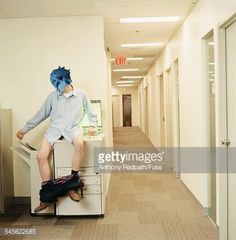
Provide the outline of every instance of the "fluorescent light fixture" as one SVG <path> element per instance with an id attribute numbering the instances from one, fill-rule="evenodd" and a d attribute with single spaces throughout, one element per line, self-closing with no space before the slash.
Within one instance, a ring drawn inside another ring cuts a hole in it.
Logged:
<path id="1" fill-rule="evenodd" d="M 178 16 L 170 16 L 168 17 L 148 17 L 132 18 L 120 18 L 120 23 L 144 23 L 161 22 L 175 22 L 179 21 L 180 17 Z"/>
<path id="2" fill-rule="evenodd" d="M 135 82 L 130 80 L 128 81 L 123 80 L 121 81 L 117 81 L 115 82 L 119 84 L 122 83 L 120 84 L 124 83 L 125 84 L 129 83 L 133 83 Z"/>
<path id="3" fill-rule="evenodd" d="M 213 62 L 209 62 L 209 65 L 215 65 L 215 63 Z"/>
<path id="4" fill-rule="evenodd" d="M 141 79 L 144 77 L 142 76 L 122 76 L 121 79 Z"/>
<path id="5" fill-rule="evenodd" d="M 142 57 L 138 57 L 134 58 L 127 58 L 128 61 L 143 60 L 145 58 Z M 111 61 L 115 61 L 115 58 L 111 58 Z"/>
<path id="6" fill-rule="evenodd" d="M 139 71 L 139 69 L 137 68 L 133 69 L 113 69 L 114 72 L 120 72 L 131 71 L 129 72 L 134 71 Z"/>
<path id="7" fill-rule="evenodd" d="M 214 42 L 208 42 L 208 45 L 214 45 Z"/>
<path id="8" fill-rule="evenodd" d="M 130 84 L 119 84 L 116 86 L 121 87 L 130 87 L 134 85 Z"/>
<path id="9" fill-rule="evenodd" d="M 154 42 L 150 43 L 137 43 L 125 44 L 121 44 L 121 47 L 145 47 L 158 46 L 162 46 L 165 44 L 158 42 Z"/>
<path id="10" fill-rule="evenodd" d="M 128 61 L 143 60 L 145 58 L 142 57 L 135 57 L 137 58 L 134 57 L 132 58 L 127 58 Z"/>

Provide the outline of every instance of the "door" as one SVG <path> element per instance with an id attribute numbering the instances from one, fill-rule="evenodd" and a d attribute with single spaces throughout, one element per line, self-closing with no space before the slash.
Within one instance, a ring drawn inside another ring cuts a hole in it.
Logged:
<path id="1" fill-rule="evenodd" d="M 166 147 L 172 147 L 173 143 L 173 101 L 173 93 L 172 76 L 171 69 L 168 69 L 166 73 L 166 78 L 164 83 L 165 95 L 165 129 L 166 143 Z"/>
<path id="2" fill-rule="evenodd" d="M 132 125 L 132 109 L 131 94 L 126 94 L 122 95 L 123 97 L 123 126 L 126 127 L 131 127 Z"/>
<path id="3" fill-rule="evenodd" d="M 112 98 L 112 106 L 113 122 L 113 128 L 116 127 L 121 127 L 121 123 L 120 118 L 121 120 L 120 109 L 120 99 L 119 95 L 113 95 Z"/>
<path id="4" fill-rule="evenodd" d="M 236 146 L 236 96 L 235 92 L 236 88 L 236 70 L 235 66 L 236 60 L 236 22 L 232 23 L 226 30 L 226 56 L 227 86 L 227 135 L 226 145 L 228 145 L 228 240 L 236 240 L 236 229 L 235 225 L 236 221 L 236 177 L 235 168 L 236 158 L 235 154 L 231 154 L 235 151 L 234 149 Z"/>
<path id="5" fill-rule="evenodd" d="M 148 88 L 147 86 L 144 90 L 144 112 L 145 126 L 144 125 L 145 129 L 145 133 L 147 137 L 148 135 Z"/>
<path id="6" fill-rule="evenodd" d="M 142 127 L 142 112 L 141 97 L 141 93 L 142 92 L 138 91 L 138 96 L 140 97 L 138 97 L 139 111 L 139 125 L 141 129 Z"/>
<path id="7" fill-rule="evenodd" d="M 207 40 L 207 45 L 208 55 L 207 53 L 208 61 L 207 60 L 208 68 L 208 94 L 209 116 L 209 127 L 210 133 L 209 131 L 210 149 L 211 149 L 210 154 L 210 201 L 209 216 L 215 223 L 216 221 L 216 153 L 215 149 L 216 145 L 216 133 L 215 104 L 215 75 L 214 54 L 214 38 L 212 34 Z"/>
<path id="8" fill-rule="evenodd" d="M 173 120 L 172 118 L 173 124 L 173 171 L 174 172 L 176 177 L 180 177 L 180 148 L 179 150 L 180 144 L 180 111 L 179 92 L 179 69 L 178 58 L 173 64 L 171 69 L 172 73 L 173 89 Z"/>
<path id="9" fill-rule="evenodd" d="M 165 145 L 169 150 L 167 153 L 167 160 L 168 158 L 167 166 L 175 171 L 174 166 L 175 168 L 175 156 L 176 152 L 174 151 L 173 144 L 173 137 L 174 133 L 173 124 L 173 116 L 174 118 L 173 111 L 174 104 L 173 100 L 174 100 L 173 96 L 174 90 L 173 88 L 174 84 L 173 85 L 174 77 L 174 68 L 172 67 L 167 70 L 164 79 L 164 102 L 165 124 Z"/>
<path id="10" fill-rule="evenodd" d="M 160 78 L 160 94 L 159 92 L 160 98 L 160 115 L 161 131 L 161 147 L 165 147 L 165 123 L 164 106 L 164 88 L 163 75 L 161 75 Z"/>

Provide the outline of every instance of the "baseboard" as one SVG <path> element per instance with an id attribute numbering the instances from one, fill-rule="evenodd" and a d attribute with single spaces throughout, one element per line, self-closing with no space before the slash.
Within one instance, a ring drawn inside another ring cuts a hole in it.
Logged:
<path id="1" fill-rule="evenodd" d="M 203 216 L 209 216 L 209 212 L 210 208 L 208 207 L 204 207 L 196 197 L 191 191 L 185 184 L 182 180 L 181 178 L 177 178 L 183 185 L 188 192 L 191 193 L 191 194 L 193 197 L 199 204 L 202 208 L 202 212 Z"/>
<path id="2" fill-rule="evenodd" d="M 26 205 L 31 204 L 31 198 L 29 197 L 14 197 L 14 204 L 22 205 Z"/>
<path id="3" fill-rule="evenodd" d="M 203 216 L 209 216 L 209 214 L 210 208 L 208 207 L 203 207 Z"/>

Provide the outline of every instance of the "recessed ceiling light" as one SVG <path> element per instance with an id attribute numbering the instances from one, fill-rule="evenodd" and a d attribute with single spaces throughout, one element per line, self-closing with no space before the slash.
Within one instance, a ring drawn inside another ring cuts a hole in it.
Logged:
<path id="1" fill-rule="evenodd" d="M 141 79 L 144 77 L 142 76 L 125 76 L 121 77 L 121 79 Z"/>
<path id="2" fill-rule="evenodd" d="M 134 83 L 134 81 L 128 80 L 130 81 L 123 80 L 121 81 L 116 81 L 117 84 L 121 84 L 119 83 L 124 84 L 122 83 L 126 84 L 129 83 L 127 84 Z"/>
<path id="3" fill-rule="evenodd" d="M 137 68 L 133 69 L 113 69 L 114 72 L 120 72 L 131 71 L 129 72 L 134 71 L 139 71 L 139 69 Z"/>
<path id="4" fill-rule="evenodd" d="M 119 84 L 116 86 L 123 87 L 130 87 L 134 85 L 130 84 Z"/>
<path id="5" fill-rule="evenodd" d="M 214 62 L 210 62 L 209 65 L 215 65 L 215 63 Z"/>
<path id="6" fill-rule="evenodd" d="M 143 60 L 145 58 L 142 57 L 136 57 L 132 58 L 127 58 L 128 61 Z M 111 61 L 115 61 L 115 58 L 111 58 Z"/>
<path id="7" fill-rule="evenodd" d="M 148 17 L 132 18 L 120 18 L 120 23 L 144 23 L 161 22 L 175 22 L 179 21 L 180 17 L 178 16 L 171 16 L 169 17 Z"/>
<path id="8" fill-rule="evenodd" d="M 208 42 L 208 45 L 214 45 L 214 42 Z"/>
<path id="9" fill-rule="evenodd" d="M 125 44 L 121 44 L 121 47 L 145 47 L 158 46 L 162 46 L 165 44 L 158 42 L 155 42 L 151 43 L 137 43 Z"/>

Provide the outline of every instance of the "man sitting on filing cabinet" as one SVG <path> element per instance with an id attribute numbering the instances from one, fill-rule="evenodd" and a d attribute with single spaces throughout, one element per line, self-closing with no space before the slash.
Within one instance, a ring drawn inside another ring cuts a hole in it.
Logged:
<path id="1" fill-rule="evenodd" d="M 42 181 L 42 190 L 44 190 L 48 184 L 52 181 L 50 167 L 48 162 L 48 158 L 55 142 L 62 137 L 73 144 L 74 148 L 72 159 L 72 168 L 71 175 L 75 175 L 78 176 L 78 173 L 83 156 L 83 134 L 81 131 L 81 123 L 85 112 L 87 114 L 89 121 L 89 127 L 88 131 L 89 135 L 93 135 L 95 132 L 95 127 L 97 124 L 97 117 L 93 112 L 91 108 L 91 104 L 85 92 L 72 86 L 72 81 L 70 75 L 70 70 L 68 70 L 63 67 L 59 67 L 58 69 L 53 70 L 50 76 L 51 83 L 52 83 L 56 90 L 49 95 L 41 108 L 32 119 L 30 119 L 22 129 L 15 134 L 21 141 L 25 134 L 38 125 L 47 118 L 50 117 L 50 124 L 45 134 L 40 147 L 37 153 L 37 158 L 39 166 L 39 169 Z M 80 195 L 76 189 L 71 189 L 68 191 L 71 199 L 75 201 L 80 201 Z M 35 212 L 39 212 L 47 208 L 49 202 L 45 202 L 41 200 L 40 205 L 35 210 Z"/>

